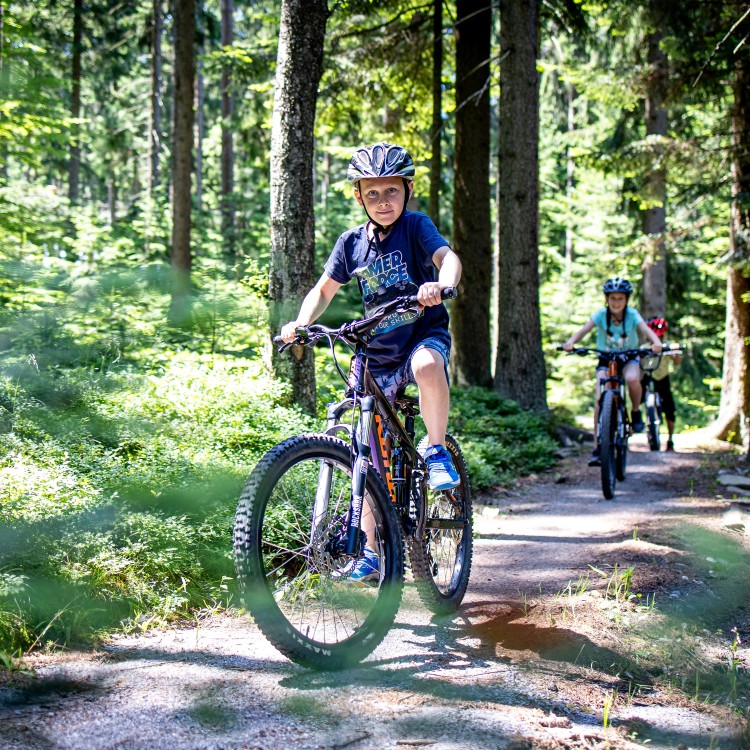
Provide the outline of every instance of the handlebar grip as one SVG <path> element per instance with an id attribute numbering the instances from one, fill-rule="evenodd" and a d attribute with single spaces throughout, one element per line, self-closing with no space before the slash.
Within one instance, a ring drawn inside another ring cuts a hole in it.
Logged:
<path id="1" fill-rule="evenodd" d="M 455 299 L 458 295 L 458 291 L 456 287 L 447 287 L 441 290 L 441 300 L 451 300 Z M 417 295 L 411 295 L 407 298 L 409 304 L 419 304 L 418 297 Z"/>
<path id="2" fill-rule="evenodd" d="M 275 344 L 279 344 L 284 343 L 284 341 L 280 335 L 277 335 L 273 337 L 272 342 Z"/>

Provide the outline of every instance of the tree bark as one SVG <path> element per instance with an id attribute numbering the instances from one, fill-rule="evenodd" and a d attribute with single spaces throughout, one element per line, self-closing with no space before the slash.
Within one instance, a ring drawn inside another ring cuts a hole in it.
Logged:
<path id="1" fill-rule="evenodd" d="M 269 289 L 269 322 L 272 336 L 278 333 L 282 323 L 295 317 L 303 298 L 314 282 L 313 154 L 314 150 L 314 127 L 318 88 L 323 68 L 323 47 L 328 13 L 326 0 L 282 0 L 272 125 L 270 185 L 271 189 L 271 255 Z M 281 356 L 272 345 L 271 364 L 275 375 L 291 382 L 294 402 L 307 411 L 314 412 L 316 399 L 313 351 L 307 348 L 295 347 Z"/>
<path id="2" fill-rule="evenodd" d="M 162 50 L 161 45 L 163 29 L 162 0 L 153 0 L 153 7 L 151 25 L 151 85 L 148 139 L 149 175 L 147 200 L 149 205 L 153 199 L 153 191 L 157 188 L 159 180 L 161 141 L 161 113 L 162 103 L 161 99 L 162 79 Z"/>
<path id="3" fill-rule="evenodd" d="M 566 148 L 566 206 L 569 211 L 572 205 L 575 182 L 575 160 L 572 148 L 569 144 Z M 575 115 L 575 103 L 577 92 L 573 84 L 568 82 L 565 86 L 566 106 L 566 124 L 568 137 L 576 130 Z M 574 231 L 569 217 L 565 232 L 565 269 L 566 275 L 569 279 L 575 256 Z M 569 143 L 573 140 L 569 138 Z"/>
<path id="4" fill-rule="evenodd" d="M 498 269 L 497 353 L 494 386 L 502 396 L 516 401 L 525 408 L 546 412 L 546 375 L 541 340 L 539 297 L 538 205 L 539 201 L 538 169 L 539 81 L 536 65 L 538 49 L 538 6 L 536 0 L 501 0 L 501 60 L 499 120 L 499 134 Z"/>
<path id="5" fill-rule="evenodd" d="M 456 0 L 456 94 L 453 232 L 453 248 L 462 260 L 463 269 L 458 296 L 451 308 L 451 324 L 453 343 L 450 371 L 453 384 L 461 386 L 492 386 L 489 315 L 492 269 L 489 171 L 490 147 L 489 67 L 491 23 L 491 5 L 484 0 Z"/>
<path id="6" fill-rule="evenodd" d="M 71 117 L 73 121 L 71 128 L 71 138 L 68 180 L 68 196 L 71 202 L 77 202 L 79 195 L 80 163 L 81 154 L 80 139 L 81 129 L 78 121 L 81 114 L 81 70 L 83 19 L 83 0 L 74 0 L 73 33 L 71 80 Z"/>
<path id="7" fill-rule="evenodd" d="M 748 439 L 750 430 L 750 308 L 748 301 L 750 297 L 750 50 L 744 49 L 737 57 L 733 84 L 734 102 L 732 114 L 733 138 L 732 171 L 732 196 L 730 235 L 730 265 L 727 276 L 727 306 L 722 391 L 719 414 L 714 427 L 714 434 L 721 439 L 738 442 Z"/>
<path id="8" fill-rule="evenodd" d="M 198 59 L 196 65 L 194 104 L 195 127 L 194 131 L 194 169 L 195 181 L 194 200 L 195 208 L 200 212 L 203 207 L 202 201 L 203 189 L 203 153 L 202 149 L 204 137 L 204 77 L 200 58 L 204 51 L 202 42 L 198 50 Z"/>
<path id="9" fill-rule="evenodd" d="M 442 92 L 443 34 L 443 0 L 433 0 L 433 60 L 432 93 L 431 155 L 430 176 L 429 213 L 436 227 L 440 229 L 440 198 L 442 178 L 442 154 L 441 145 L 442 123 Z"/>
<path id="10" fill-rule="evenodd" d="M 233 189 L 233 172 L 234 168 L 233 135 L 231 124 L 231 120 L 233 112 L 233 100 L 231 84 L 231 67 L 224 64 L 221 75 L 221 107 L 222 129 L 221 170 L 221 201 L 222 233 L 224 244 L 229 261 L 233 262 L 235 258 L 235 223 Z M 233 43 L 233 0 L 222 0 L 221 35 L 221 42 L 224 49 Z"/>
<path id="11" fill-rule="evenodd" d="M 174 280 L 170 318 L 174 324 L 183 325 L 189 316 L 190 275 L 192 259 L 191 246 L 191 183 L 193 168 L 193 135 L 194 119 L 193 102 L 195 71 L 194 39 L 195 35 L 195 0 L 174 0 L 174 43 L 175 53 L 174 74 L 173 159 L 172 174 L 173 192 L 172 261 Z"/>
<path id="12" fill-rule="evenodd" d="M 667 257 L 664 239 L 666 231 L 666 170 L 663 165 L 663 145 L 658 141 L 653 149 L 652 168 L 645 177 L 645 196 L 650 206 L 643 212 L 642 227 L 648 241 L 648 251 L 643 267 L 643 283 L 641 311 L 645 318 L 666 315 Z M 660 7 L 661 0 L 651 0 L 649 7 L 651 25 L 655 30 L 647 36 L 649 71 L 645 102 L 646 137 L 654 136 L 660 140 L 668 136 L 668 119 L 665 102 L 668 79 L 668 59 L 661 47 L 664 24 L 664 14 Z"/>
<path id="13" fill-rule="evenodd" d="M 148 162 L 146 188 L 144 244 L 147 254 L 152 237 L 154 209 L 154 192 L 158 189 L 160 172 L 160 156 L 162 145 L 161 127 L 162 99 L 162 46 L 163 24 L 162 0 L 153 0 L 150 33 L 151 56 L 150 73 L 150 100 L 148 130 Z"/>
<path id="14" fill-rule="evenodd" d="M 9 72 L 5 60 L 5 43 L 4 45 L 5 33 L 4 23 L 5 17 L 5 11 L 4 4 L 0 3 L 0 100 L 5 101 L 9 99 Z M 2 150 L 0 154 L 0 179 L 7 179 L 8 175 L 7 164 L 7 149 L 3 141 Z M 2 124 L 3 115 L 0 112 L 0 127 Z"/>

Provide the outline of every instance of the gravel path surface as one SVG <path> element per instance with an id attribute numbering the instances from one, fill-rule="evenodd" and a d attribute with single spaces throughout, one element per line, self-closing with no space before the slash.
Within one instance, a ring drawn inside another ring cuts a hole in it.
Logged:
<path id="1" fill-rule="evenodd" d="M 469 592 L 458 616 L 441 619 L 428 615 L 409 586 L 393 631 L 362 667 L 339 673 L 312 673 L 285 660 L 243 616 L 221 615 L 184 628 L 113 639 L 94 652 L 36 655 L 28 660 L 36 675 L 0 688 L 0 747 L 8 750 L 47 749 L 165 750 L 315 748 L 430 748 L 434 750 L 481 748 L 636 748 L 735 748 L 748 747 L 746 717 L 724 701 L 706 700 L 694 686 L 680 684 L 671 662 L 655 671 L 657 645 L 644 644 L 643 633 L 656 623 L 669 624 L 663 605 L 691 601 L 699 609 L 727 599 L 724 576 L 699 565 L 682 543 L 681 529 L 694 528 L 730 539 L 745 566 L 750 557 L 746 506 L 728 503 L 707 468 L 707 455 L 683 438 L 676 454 L 651 454 L 639 435 L 634 440 L 629 473 L 613 501 L 602 500 L 596 469 L 588 469 L 583 456 L 571 458 L 553 474 L 524 481 L 522 487 L 478 499 L 474 564 Z M 690 623 L 692 653 L 699 662 L 720 675 L 727 651 L 721 637 Z M 732 602 L 723 624 L 750 635 L 747 599 Z M 606 597 L 606 584 L 634 565 L 628 591 L 643 597 Z M 746 675 L 750 655 L 744 645 L 736 652 Z M 674 637 L 665 628 L 666 647 L 674 648 Z M 657 595 L 655 606 L 644 606 L 652 593 Z"/>

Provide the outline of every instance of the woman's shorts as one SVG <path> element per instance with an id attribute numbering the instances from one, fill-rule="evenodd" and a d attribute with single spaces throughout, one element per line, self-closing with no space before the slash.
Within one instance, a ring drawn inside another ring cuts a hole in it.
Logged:
<path id="1" fill-rule="evenodd" d="M 633 362 L 637 364 L 639 363 L 639 356 L 635 354 L 620 355 L 617 360 L 618 368 L 618 373 L 622 373 L 624 367 Z M 604 357 L 599 357 L 597 365 L 597 371 L 602 370 L 609 370 L 609 360 Z"/>

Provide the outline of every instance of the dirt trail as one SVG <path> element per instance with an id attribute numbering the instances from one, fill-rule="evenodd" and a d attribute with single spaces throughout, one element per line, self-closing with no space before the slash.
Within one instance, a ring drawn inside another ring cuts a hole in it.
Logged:
<path id="1" fill-rule="evenodd" d="M 429 616 L 409 587 L 392 633 L 361 668 L 333 674 L 314 674 L 287 661 L 244 619 L 224 615 L 187 628 L 113 640 L 95 652 L 33 657 L 36 677 L 0 688 L 0 746 L 9 750 L 55 748 L 140 750 L 429 747 L 433 750 L 488 748 L 636 748 L 748 748 L 747 718 L 731 703 L 749 704 L 750 626 L 747 591 L 750 566 L 749 507 L 721 500 L 715 478 L 717 459 L 683 437 L 676 454 L 650 453 L 639 435 L 634 439 L 628 476 L 612 501 L 602 500 L 597 470 L 587 468 L 584 456 L 568 459 L 555 473 L 528 480 L 515 490 L 477 499 L 475 555 L 469 594 L 458 616 L 444 620 Z M 732 646 L 728 630 L 735 625 L 746 643 Z"/>

